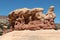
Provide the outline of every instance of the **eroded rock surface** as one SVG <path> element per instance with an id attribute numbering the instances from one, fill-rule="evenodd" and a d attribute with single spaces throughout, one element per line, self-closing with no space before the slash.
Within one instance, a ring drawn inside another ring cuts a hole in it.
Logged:
<path id="1" fill-rule="evenodd" d="M 60 40 L 60 30 L 53 30 L 49 29 L 51 30 L 40 30 L 32 31 L 28 30 L 20 31 L 13 31 L 3 35 L 0 37 L 0 40 Z"/>
<path id="2" fill-rule="evenodd" d="M 37 8 L 29 9 L 27 8 L 17 9 L 11 12 L 10 13 L 8 16 L 9 19 L 8 19 L 10 23 L 11 27 L 10 29 L 12 30 L 10 31 L 15 30 L 34 30 L 47 29 L 55 29 L 55 25 L 54 20 L 56 16 L 54 12 L 54 6 L 51 6 L 48 11 L 47 14 L 43 14 L 43 10 L 45 9 L 41 8 Z"/>

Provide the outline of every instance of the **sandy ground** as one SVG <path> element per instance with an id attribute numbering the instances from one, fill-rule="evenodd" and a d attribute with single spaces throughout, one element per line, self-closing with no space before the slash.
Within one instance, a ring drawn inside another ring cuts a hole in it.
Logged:
<path id="1" fill-rule="evenodd" d="M 1 35 L 0 37 L 1 39 Z"/>
<path id="2" fill-rule="evenodd" d="M 26 30 L 28 31 L 24 30 L 26 31 L 16 31 L 10 32 L 1 36 L 0 39 L 1 40 L 60 40 L 60 30 L 42 30 L 32 31 Z"/>

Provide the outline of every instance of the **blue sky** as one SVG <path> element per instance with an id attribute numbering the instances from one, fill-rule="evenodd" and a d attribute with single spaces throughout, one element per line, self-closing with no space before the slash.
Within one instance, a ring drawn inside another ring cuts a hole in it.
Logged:
<path id="1" fill-rule="evenodd" d="M 30 8 L 44 8 L 44 12 L 45 14 L 48 10 L 48 9 L 51 5 L 55 6 L 55 13 L 57 17 L 56 17 L 55 21 L 56 23 L 60 23 L 60 12 L 59 14 L 60 10 L 60 0 L 0 0 L 0 15 L 5 15 L 5 16 L 9 14 L 9 12 L 11 12 L 13 10 L 20 8 L 25 8 L 23 7 Z"/>

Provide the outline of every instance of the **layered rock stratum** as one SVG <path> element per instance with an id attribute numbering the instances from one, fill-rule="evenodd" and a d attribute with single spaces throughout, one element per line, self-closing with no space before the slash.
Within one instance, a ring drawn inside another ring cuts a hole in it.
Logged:
<path id="1" fill-rule="evenodd" d="M 55 25 L 56 26 L 54 22 L 54 20 L 56 17 L 54 10 L 54 6 L 50 6 L 46 14 L 43 14 L 43 12 L 44 8 L 31 8 L 33 9 L 25 8 L 17 9 L 9 13 L 11 14 L 8 15 L 8 19 L 11 26 L 10 29 L 13 30 L 34 30 L 47 29 L 55 29 Z"/>

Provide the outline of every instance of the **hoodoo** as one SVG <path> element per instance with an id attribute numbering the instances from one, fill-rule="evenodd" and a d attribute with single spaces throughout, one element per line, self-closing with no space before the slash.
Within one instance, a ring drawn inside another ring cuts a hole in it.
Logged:
<path id="1" fill-rule="evenodd" d="M 56 16 L 54 12 L 54 6 L 51 6 L 48 11 L 47 14 L 43 14 L 43 10 L 45 9 L 41 8 L 37 8 L 29 9 L 27 8 L 17 9 L 9 13 L 11 14 L 8 15 L 8 19 L 10 23 L 11 27 L 9 28 L 13 31 L 14 30 L 34 30 L 47 29 L 55 29 L 55 25 L 54 20 L 56 17 Z"/>

